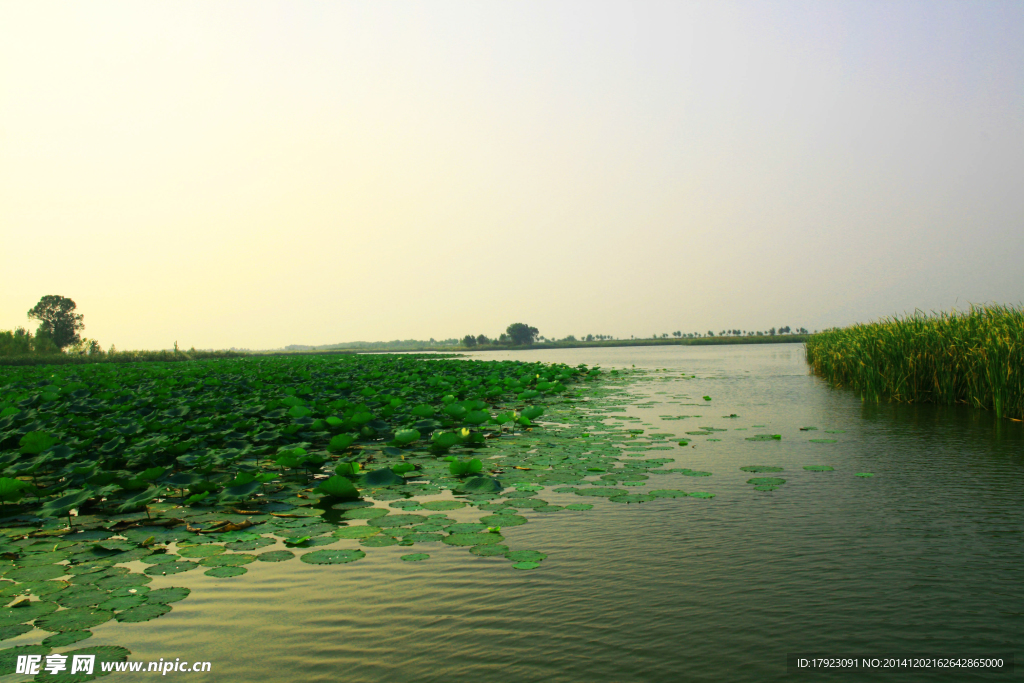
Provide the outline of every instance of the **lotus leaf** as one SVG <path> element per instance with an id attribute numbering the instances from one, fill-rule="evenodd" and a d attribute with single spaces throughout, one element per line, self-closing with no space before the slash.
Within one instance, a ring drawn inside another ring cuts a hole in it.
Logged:
<path id="1" fill-rule="evenodd" d="M 209 567 L 216 567 L 239 566 L 250 563 L 256 560 L 256 556 L 249 554 L 224 554 L 205 558 L 200 561 L 201 565 Z"/>
<path id="2" fill-rule="evenodd" d="M 365 553 L 359 550 L 343 549 L 325 549 L 307 553 L 299 557 L 301 561 L 312 564 L 335 564 L 352 562 L 365 557 Z"/>
<path id="3" fill-rule="evenodd" d="M 443 543 L 450 545 L 461 546 L 489 545 L 499 543 L 505 539 L 499 533 L 492 533 L 484 532 L 482 533 L 459 533 L 448 535 L 443 539 Z"/>
<path id="4" fill-rule="evenodd" d="M 41 641 L 41 645 L 45 647 L 56 648 L 63 647 L 87 639 L 93 635 L 91 631 L 84 630 L 82 631 L 63 631 L 49 636 Z"/>
<path id="5" fill-rule="evenodd" d="M 0 641 L 5 640 L 22 635 L 33 630 L 33 626 L 26 624 L 16 624 L 8 626 L 0 627 Z"/>
<path id="6" fill-rule="evenodd" d="M 280 550 L 276 551 L 270 551 L 257 555 L 257 560 L 268 562 L 276 562 L 285 561 L 294 557 L 294 553 L 286 550 Z"/>
<path id="7" fill-rule="evenodd" d="M 514 562 L 539 562 L 545 559 L 547 555 L 538 551 L 530 550 L 521 550 L 517 551 L 511 551 L 505 554 L 506 558 Z"/>
<path id="8" fill-rule="evenodd" d="M 198 563 L 183 560 L 179 561 L 153 565 L 145 569 L 144 573 L 152 576 L 169 575 L 192 570 L 198 567 Z"/>
<path id="9" fill-rule="evenodd" d="M 403 429 L 395 431 L 395 440 L 402 444 L 410 444 L 420 439 L 421 435 L 419 431 L 415 429 Z"/>
<path id="10" fill-rule="evenodd" d="M 317 489 L 320 492 L 333 497 L 340 498 L 357 498 L 359 495 L 358 491 L 352 483 L 343 476 L 335 475 L 321 482 Z"/>
<path id="11" fill-rule="evenodd" d="M 95 608 L 73 608 L 50 613 L 35 620 L 35 625 L 39 628 L 52 632 L 75 631 L 86 630 L 104 623 L 115 617 L 112 612 Z"/>
<path id="12" fill-rule="evenodd" d="M 159 617 L 171 611 L 171 606 L 164 603 L 150 601 L 146 604 L 117 613 L 114 617 L 118 622 L 127 623 L 135 623 L 148 621 Z"/>
<path id="13" fill-rule="evenodd" d="M 246 567 L 236 566 L 222 566 L 209 569 L 205 572 L 205 575 L 220 578 L 227 578 L 241 575 L 246 573 L 247 571 Z"/>
<path id="14" fill-rule="evenodd" d="M 354 437 L 348 434 L 343 434 L 332 437 L 328 445 L 328 449 L 332 452 L 340 452 L 346 449 L 354 443 L 355 439 Z"/>
<path id="15" fill-rule="evenodd" d="M 465 480 L 458 486 L 457 491 L 464 493 L 474 493 L 478 494 L 485 493 L 500 493 L 503 487 L 499 480 L 493 478 L 488 476 L 475 476 Z"/>
<path id="16" fill-rule="evenodd" d="M 466 503 L 462 501 L 450 500 L 434 500 L 421 503 L 422 508 L 427 510 L 438 511 L 453 510 L 465 507 Z"/>
<path id="17" fill-rule="evenodd" d="M 377 470 L 371 471 L 362 476 L 362 480 L 365 485 L 374 487 L 389 486 L 404 483 L 404 479 L 396 474 L 389 468 L 384 468 Z"/>

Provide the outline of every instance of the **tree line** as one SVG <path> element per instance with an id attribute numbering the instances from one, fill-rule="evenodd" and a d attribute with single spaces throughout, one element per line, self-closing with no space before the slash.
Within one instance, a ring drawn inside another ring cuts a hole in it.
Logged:
<path id="1" fill-rule="evenodd" d="M 27 314 L 28 320 L 38 320 L 39 324 L 34 333 L 24 327 L 19 327 L 14 330 L 0 330 L 0 356 L 43 355 L 52 355 L 69 352 L 89 355 L 103 353 L 98 341 L 81 337 L 80 333 L 84 328 L 84 315 L 76 312 L 77 304 L 69 298 L 58 295 L 45 295 Z"/>

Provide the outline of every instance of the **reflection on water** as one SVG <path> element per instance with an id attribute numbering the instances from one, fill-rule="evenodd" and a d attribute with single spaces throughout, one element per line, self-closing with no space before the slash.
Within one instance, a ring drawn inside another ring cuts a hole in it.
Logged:
<path id="1" fill-rule="evenodd" d="M 1024 434 L 1021 425 L 965 408 L 863 404 L 853 393 L 834 390 L 808 374 L 800 345 L 656 347 L 473 353 L 483 359 L 515 358 L 669 370 L 633 387 L 637 402 L 624 415 L 639 417 L 646 431 L 679 434 L 708 426 L 726 430 L 653 455 L 676 458 L 675 466 L 710 471 L 698 488 L 716 493 L 714 500 L 663 500 L 628 506 L 595 499 L 595 510 L 582 514 L 526 514 L 532 522 L 506 531 L 517 547 L 541 549 L 550 555 L 539 570 L 517 573 L 506 560 L 472 556 L 463 550 L 431 543 L 429 562 L 402 563 L 405 547 L 376 548 L 353 565 L 255 564 L 238 580 L 187 575 L 155 580 L 152 586 L 188 585 L 193 594 L 162 619 L 129 627 L 111 623 L 98 628 L 90 644 L 121 644 L 133 650 L 133 659 L 184 658 L 214 662 L 208 680 L 239 681 L 761 681 L 785 678 L 787 652 L 944 655 L 973 653 L 1020 654 L 1024 637 Z M 754 492 L 740 466 L 781 465 L 786 483 L 774 492 Z M 945 674 L 879 674 L 878 680 L 961 680 Z M 693 480 L 676 474 L 659 477 L 655 487 L 695 489 Z M 782 441 L 759 443 L 745 440 L 755 433 L 782 434 Z M 579 502 L 572 495 L 543 493 L 552 503 Z M 832 465 L 835 472 L 807 472 L 804 465 Z M 855 680 L 835 674 L 814 676 L 814 680 Z M 837 440 L 833 445 L 809 442 L 823 435 Z"/>

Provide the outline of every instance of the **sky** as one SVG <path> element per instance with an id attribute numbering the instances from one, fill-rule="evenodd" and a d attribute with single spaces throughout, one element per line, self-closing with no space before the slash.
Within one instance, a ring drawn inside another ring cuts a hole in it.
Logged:
<path id="1" fill-rule="evenodd" d="M 789 326 L 821 329 L 911 312 L 1024 300 L 1024 2 L 832 2 L 378 1 L 356 2 L 63 2 L 0 0 L 0 330 L 31 325 L 25 314 L 44 294 L 70 296 L 85 316 L 85 336 L 122 349 L 197 348 L 277 348 L 285 345 L 497 335 L 513 322 L 526 322 L 548 338 L 593 333 L 620 337 Z"/>

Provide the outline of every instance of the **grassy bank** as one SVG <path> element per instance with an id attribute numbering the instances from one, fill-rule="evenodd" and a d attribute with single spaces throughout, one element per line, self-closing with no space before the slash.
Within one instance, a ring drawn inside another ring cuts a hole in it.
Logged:
<path id="1" fill-rule="evenodd" d="M 864 400 L 878 401 L 885 399 L 901 402 L 929 402 L 947 405 L 962 404 L 993 410 L 1000 417 L 1024 419 L 1024 310 L 1017 306 L 971 306 L 970 311 L 890 318 L 878 322 L 825 331 L 811 336 L 806 343 L 807 359 L 814 372 L 836 386 L 851 388 L 859 392 Z"/>

